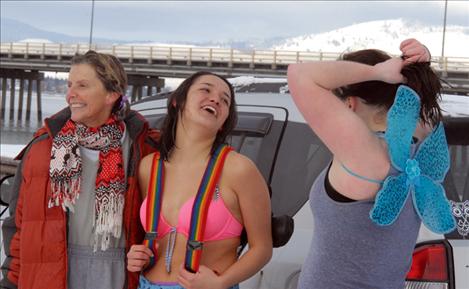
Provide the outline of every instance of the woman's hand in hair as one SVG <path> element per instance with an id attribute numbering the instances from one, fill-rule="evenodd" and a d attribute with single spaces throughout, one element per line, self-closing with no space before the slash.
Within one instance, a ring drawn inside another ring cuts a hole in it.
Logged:
<path id="1" fill-rule="evenodd" d="M 432 59 L 428 48 L 415 39 L 411 39 L 407 39 L 403 41 L 400 45 L 400 49 L 402 53 L 402 57 L 405 63 L 408 64 L 418 62 L 428 62 Z"/>
<path id="2" fill-rule="evenodd" d="M 379 63 L 374 66 L 374 72 L 376 76 L 376 80 L 379 80 L 384 82 L 393 84 L 400 83 L 404 83 L 405 81 L 404 77 L 401 73 L 402 68 L 404 64 L 403 60 L 399 58 L 392 58 L 388 60 L 380 63 Z"/>

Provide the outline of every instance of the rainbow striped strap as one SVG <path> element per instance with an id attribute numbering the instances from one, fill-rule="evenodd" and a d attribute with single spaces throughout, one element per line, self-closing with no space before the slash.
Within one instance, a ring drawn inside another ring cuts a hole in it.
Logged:
<path id="1" fill-rule="evenodd" d="M 221 174 L 226 157 L 232 148 L 226 145 L 220 145 L 210 159 L 202 179 L 196 196 L 194 202 L 191 215 L 191 219 L 185 257 L 185 269 L 193 273 L 198 271 L 202 253 L 203 243 L 203 239 L 208 211 L 215 189 Z"/>
<path id="2" fill-rule="evenodd" d="M 148 188 L 147 197 L 146 220 L 145 236 L 144 243 L 150 250 L 154 251 L 156 243 L 158 223 L 161 210 L 161 206 L 163 190 L 164 176 L 164 160 L 160 156 L 159 152 L 155 152 L 153 158 L 151 171 L 150 182 Z M 150 265 L 153 266 L 155 262 L 155 257 L 152 257 L 150 260 Z M 153 253 L 156 257 L 156 252 Z"/>

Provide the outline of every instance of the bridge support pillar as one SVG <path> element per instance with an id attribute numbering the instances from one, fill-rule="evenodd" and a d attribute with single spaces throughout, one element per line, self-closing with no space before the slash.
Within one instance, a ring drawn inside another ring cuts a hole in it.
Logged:
<path id="1" fill-rule="evenodd" d="M 144 96 L 143 91 L 146 86 L 146 96 L 150 96 L 153 92 L 153 87 L 156 87 L 156 92 L 160 92 L 164 85 L 164 80 L 158 77 L 154 77 L 142 75 L 128 75 L 128 80 L 129 86 L 132 86 L 131 94 L 130 98 L 132 102 L 142 99 Z"/>
<path id="2" fill-rule="evenodd" d="M 25 86 L 25 80 L 28 80 L 28 92 L 26 106 L 26 121 L 30 121 L 30 119 L 33 85 L 36 80 L 36 85 L 37 117 L 39 124 L 42 120 L 41 86 L 41 81 L 44 77 L 44 74 L 36 70 L 29 71 L 17 69 L 7 69 L 1 68 L 0 71 L 1 87 L 0 118 L 3 122 L 5 120 L 7 108 L 6 106 L 8 97 L 9 101 L 9 120 L 12 121 L 15 119 L 15 109 L 17 112 L 17 120 L 21 122 L 23 114 L 23 109 L 24 101 L 23 101 Z M 15 95 L 18 90 L 18 102 L 15 101 Z M 7 96 L 8 85 L 9 83 L 9 93 Z M 16 85 L 19 80 L 19 86 Z M 17 105 L 17 109 L 14 107 Z"/>

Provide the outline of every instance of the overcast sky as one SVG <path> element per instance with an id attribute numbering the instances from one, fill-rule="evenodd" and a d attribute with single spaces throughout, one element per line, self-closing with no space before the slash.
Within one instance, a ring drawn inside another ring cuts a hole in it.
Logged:
<path id="1" fill-rule="evenodd" d="M 404 18 L 418 21 L 426 25 L 443 25 L 444 1 L 284 1 L 151 1 L 103 1 L 95 0 L 93 36 L 97 37 L 133 41 L 153 41 L 157 42 L 172 41 L 206 41 L 263 39 L 277 37 L 287 37 L 324 32 L 357 23 L 376 20 Z M 8 18 L 21 21 L 40 29 L 77 36 L 89 37 L 92 1 L 23 1 L 1 0 L 1 17 Z M 457 25 L 469 27 L 469 1 L 448 1 L 447 25 Z"/>

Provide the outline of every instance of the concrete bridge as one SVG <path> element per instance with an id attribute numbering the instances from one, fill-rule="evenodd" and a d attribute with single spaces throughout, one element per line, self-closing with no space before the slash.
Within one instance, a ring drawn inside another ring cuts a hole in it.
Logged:
<path id="1" fill-rule="evenodd" d="M 154 87 L 157 91 L 165 85 L 162 77 L 184 78 L 197 71 L 208 70 L 228 77 L 245 76 L 280 78 L 285 78 L 288 64 L 310 61 L 325 60 L 334 60 L 339 57 L 340 53 L 292 51 L 262 50 L 239 50 L 233 49 L 175 46 L 141 46 L 122 45 L 104 46 L 99 45 L 42 43 L 1 43 L 0 50 L 0 76 L 3 80 L 2 102 L 6 99 L 4 85 L 6 78 L 10 78 L 13 84 L 15 79 L 42 79 L 36 74 L 40 71 L 67 72 L 70 67 L 70 61 L 75 53 L 84 53 L 90 49 L 115 55 L 121 60 L 129 77 L 129 84 L 132 88 L 132 100 L 143 97 L 143 88 L 147 89 L 147 95 L 152 94 Z M 469 95 L 469 57 L 432 57 L 432 66 L 443 79 L 444 92 Z"/>
<path id="2" fill-rule="evenodd" d="M 128 75 L 184 78 L 199 70 L 209 70 L 230 77 L 242 76 L 273 77 L 285 77 L 288 64 L 310 61 L 325 60 L 336 60 L 341 53 L 267 50 L 243 50 L 216 48 L 173 46 L 149 46 L 141 45 L 137 46 L 123 45 L 104 46 L 79 44 L 36 43 L 1 43 L 0 52 L 0 62 L 2 68 L 45 71 L 68 71 L 70 66 L 70 60 L 75 53 L 84 53 L 90 49 L 115 55 L 122 61 Z M 432 57 L 432 67 L 452 86 L 452 90 L 469 93 L 469 57 Z"/>

